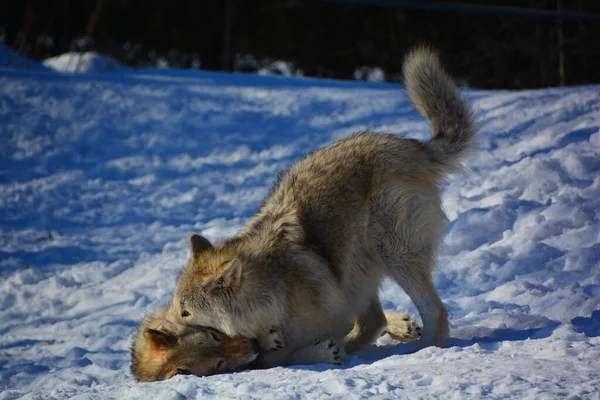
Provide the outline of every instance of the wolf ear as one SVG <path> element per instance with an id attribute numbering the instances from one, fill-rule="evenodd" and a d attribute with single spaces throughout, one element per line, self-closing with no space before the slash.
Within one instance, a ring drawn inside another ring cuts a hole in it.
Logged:
<path id="1" fill-rule="evenodd" d="M 241 284 L 242 272 L 243 266 L 241 260 L 236 258 L 230 262 L 228 266 L 226 266 L 223 272 L 215 279 L 213 284 L 215 289 L 230 289 L 235 291 L 239 288 Z"/>
<path id="2" fill-rule="evenodd" d="M 176 343 L 177 339 L 170 334 L 159 330 L 151 329 L 147 328 L 144 332 L 144 336 L 150 345 L 154 350 L 160 351 L 164 351 L 172 347 Z"/>
<path id="3" fill-rule="evenodd" d="M 189 236 L 189 240 L 190 250 L 193 258 L 194 258 L 201 253 L 209 249 L 213 248 L 212 244 L 205 238 L 198 234 L 193 234 Z"/>

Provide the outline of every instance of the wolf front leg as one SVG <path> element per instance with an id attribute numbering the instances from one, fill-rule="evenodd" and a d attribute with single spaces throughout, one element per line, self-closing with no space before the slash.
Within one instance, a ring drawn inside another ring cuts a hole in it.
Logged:
<path id="1" fill-rule="evenodd" d="M 283 332 L 281 326 L 273 326 L 269 331 L 262 334 L 257 337 L 258 342 L 261 349 L 273 352 L 278 351 L 284 348 L 285 344 Z"/>
<path id="2" fill-rule="evenodd" d="M 342 364 L 346 359 L 346 353 L 343 346 L 339 346 L 336 341 L 328 339 L 329 340 L 320 340 L 313 345 L 307 346 L 290 353 L 286 361 L 286 364 L 291 365 L 314 364 L 322 363 L 331 364 Z"/>
<path id="3" fill-rule="evenodd" d="M 348 353 L 358 352 L 368 345 L 373 344 L 380 335 L 386 326 L 387 323 L 385 315 L 377 295 L 370 300 L 369 305 L 366 310 L 356 318 L 354 327 L 350 333 L 349 332 L 345 339 L 345 351 Z"/>
<path id="4" fill-rule="evenodd" d="M 388 324 L 384 332 L 387 333 L 394 339 L 405 343 L 420 339 L 422 329 L 418 326 L 414 317 L 406 312 L 403 311 L 397 312 L 389 310 L 384 311 Z"/>
<path id="5" fill-rule="evenodd" d="M 263 368 L 269 368 L 286 365 L 306 365 L 319 363 L 340 364 L 345 362 L 346 354 L 343 348 L 337 344 L 339 342 L 332 340 L 321 340 L 316 343 L 291 352 L 286 348 L 276 352 L 262 352 L 257 360 L 257 364 Z"/>
<path id="6" fill-rule="evenodd" d="M 345 361 L 346 355 L 344 349 L 338 345 L 336 341 L 332 340 L 321 340 L 315 344 L 298 350 L 290 354 L 286 363 L 291 365 L 298 364 L 314 364 L 318 363 L 341 364 Z"/>

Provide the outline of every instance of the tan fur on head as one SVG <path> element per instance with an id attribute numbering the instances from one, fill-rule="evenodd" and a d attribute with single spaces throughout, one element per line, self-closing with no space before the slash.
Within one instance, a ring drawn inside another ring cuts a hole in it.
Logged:
<path id="1" fill-rule="evenodd" d="M 190 241 L 191 259 L 180 275 L 168 319 L 180 324 L 193 326 L 198 325 L 212 327 L 232 336 L 240 335 L 255 338 L 261 333 L 267 332 L 269 328 L 257 332 L 257 326 L 273 326 L 268 321 L 274 317 L 279 318 L 283 310 L 283 284 L 265 269 L 261 271 L 254 267 L 259 265 L 276 264 L 277 252 L 264 252 L 258 255 L 248 249 L 257 248 L 266 243 L 266 238 L 251 234 L 248 238 L 240 239 L 235 238 L 209 247 L 204 245 L 199 252 L 195 242 L 205 242 L 200 235 L 192 235 Z M 259 315 L 251 315 L 244 310 L 255 301 L 260 302 L 264 312 Z M 270 290 L 266 291 L 257 287 L 257 282 L 268 285 Z M 237 304 L 231 301 L 236 298 L 244 299 L 244 304 Z M 281 224 L 280 228 L 285 229 L 286 224 Z M 268 303 L 274 305 L 269 310 Z M 255 244 L 248 246 L 249 241 Z"/>
<path id="2" fill-rule="evenodd" d="M 132 348 L 132 360 L 131 371 L 137 381 L 156 381 L 169 379 L 178 374 L 193 374 L 199 376 L 209 375 L 218 372 L 232 370 L 252 362 L 258 357 L 257 347 L 251 339 L 241 338 L 230 338 L 219 332 L 209 328 L 199 327 L 190 327 L 174 324 L 166 320 L 168 306 L 161 306 L 153 313 L 145 316 L 134 337 Z"/>

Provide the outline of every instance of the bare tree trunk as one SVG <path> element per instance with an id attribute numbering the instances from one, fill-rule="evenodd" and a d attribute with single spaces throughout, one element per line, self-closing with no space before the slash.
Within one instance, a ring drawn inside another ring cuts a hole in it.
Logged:
<path id="1" fill-rule="evenodd" d="M 101 13 L 103 6 L 104 0 L 96 0 L 96 4 L 94 9 L 91 14 L 86 27 L 86 38 L 91 42 L 93 41 L 95 29 Z M 81 64 L 83 60 L 83 51 L 79 55 L 75 71 L 77 72 L 80 70 Z"/>
<path id="2" fill-rule="evenodd" d="M 224 43 L 223 52 L 222 69 L 227 72 L 230 71 L 231 63 L 231 31 L 232 23 L 231 25 L 232 11 L 232 0 L 225 0 L 225 6 L 224 29 Z"/>
<path id="3" fill-rule="evenodd" d="M 558 19 L 558 40 L 559 62 L 558 68 L 559 76 L 560 86 L 565 86 L 565 61 L 564 44 L 563 23 L 562 19 Z M 557 9 L 560 13 L 562 10 L 562 0 L 557 0 Z"/>
<path id="4" fill-rule="evenodd" d="M 25 4 L 23 8 L 24 9 L 23 22 L 20 28 L 17 33 L 14 46 L 16 51 L 13 57 L 8 66 L 11 67 L 18 63 L 18 55 L 27 55 L 29 47 L 27 44 L 27 39 L 31 29 L 32 21 L 32 17 L 31 0 L 25 0 Z M 29 68 L 29 64 L 28 66 L 25 68 Z"/>
<path id="5" fill-rule="evenodd" d="M 94 37 L 94 34 L 96 26 L 104 4 L 104 0 L 97 0 L 96 5 L 88 21 L 86 28 L 86 36 L 91 39 Z"/>

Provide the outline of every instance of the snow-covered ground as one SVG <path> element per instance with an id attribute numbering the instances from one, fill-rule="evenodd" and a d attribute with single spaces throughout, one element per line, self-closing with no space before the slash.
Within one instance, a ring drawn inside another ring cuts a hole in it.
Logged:
<path id="1" fill-rule="evenodd" d="M 451 339 L 448 349 L 429 348 L 409 355 L 410 345 L 392 345 L 385 337 L 341 366 L 319 365 L 278 368 L 207 377 L 179 376 L 166 382 L 137 384 L 129 373 L 131 335 L 145 310 L 170 299 L 178 272 L 187 259 L 187 234 L 199 231 L 213 239 L 229 236 L 255 211 L 280 169 L 312 150 L 359 130 L 374 129 L 426 140 L 430 135 L 424 119 L 411 107 L 400 86 L 168 70 L 69 75 L 44 70 L 0 70 L 0 399 L 97 398 L 363 398 L 600 398 L 600 86 L 528 91 L 469 91 L 481 128 L 477 151 L 466 162 L 469 173 L 456 176 L 444 188 L 444 206 L 451 221 L 435 280 L 451 317 Z M 385 308 L 416 310 L 401 290 L 388 281 L 381 290 Z"/>

